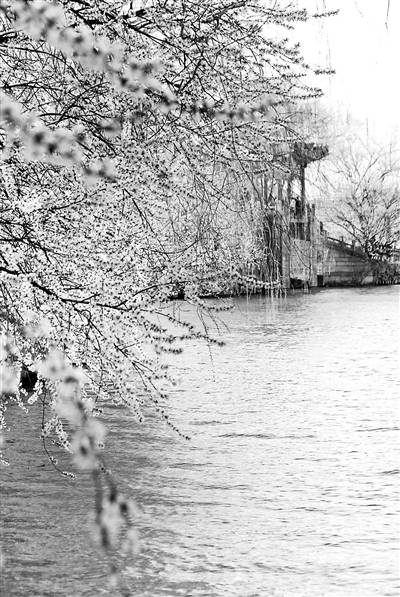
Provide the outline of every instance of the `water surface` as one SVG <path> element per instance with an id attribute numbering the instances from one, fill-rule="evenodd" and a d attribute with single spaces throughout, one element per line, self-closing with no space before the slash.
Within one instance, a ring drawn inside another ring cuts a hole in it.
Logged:
<path id="1" fill-rule="evenodd" d="M 223 331 L 226 347 L 210 351 L 200 343 L 192 344 L 175 362 L 182 382 L 171 396 L 170 418 L 193 439 L 185 442 L 151 415 L 141 427 L 120 409 L 109 409 L 109 462 L 125 493 L 135 496 L 144 513 L 140 523 L 142 552 L 125 573 L 133 595 L 144 597 L 181 596 L 201 597 L 326 596 L 382 597 L 399 595 L 398 443 L 399 439 L 398 315 L 399 303 L 398 286 L 369 289 L 327 290 L 308 295 L 298 294 L 281 300 L 265 298 L 237 299 L 235 311 L 223 315 L 229 329 Z M 88 482 L 70 483 L 52 471 L 35 436 L 34 421 L 15 409 L 10 416 L 18 425 L 18 433 L 9 434 L 6 449 L 12 465 L 1 471 L 2 542 L 7 558 L 2 590 L 9 597 L 113 595 L 105 586 L 105 564 L 90 547 L 83 531 L 93 494 Z"/>

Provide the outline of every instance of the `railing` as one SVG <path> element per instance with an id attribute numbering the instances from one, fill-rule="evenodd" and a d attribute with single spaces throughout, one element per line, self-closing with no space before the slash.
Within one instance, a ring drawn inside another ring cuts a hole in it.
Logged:
<path id="1" fill-rule="evenodd" d="M 330 243 L 340 248 L 350 251 L 355 254 L 365 255 L 365 252 L 361 245 L 356 243 L 356 240 L 351 243 L 344 241 L 344 239 L 338 239 L 333 237 L 327 236 L 326 240 Z"/>

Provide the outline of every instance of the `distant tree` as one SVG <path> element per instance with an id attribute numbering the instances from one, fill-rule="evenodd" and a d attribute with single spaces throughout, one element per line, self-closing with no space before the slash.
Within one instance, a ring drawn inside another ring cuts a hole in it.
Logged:
<path id="1" fill-rule="evenodd" d="M 375 149 L 354 141 L 343 145 L 340 151 L 335 153 L 331 159 L 330 168 L 325 174 L 325 188 L 330 199 L 329 218 L 348 238 L 358 243 L 370 258 L 379 259 L 389 259 L 400 240 L 400 165 L 396 151 L 392 148 L 386 151 L 379 148 Z"/>

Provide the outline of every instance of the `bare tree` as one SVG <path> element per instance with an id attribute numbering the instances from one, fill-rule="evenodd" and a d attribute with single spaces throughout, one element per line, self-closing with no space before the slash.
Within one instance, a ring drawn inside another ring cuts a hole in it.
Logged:
<path id="1" fill-rule="evenodd" d="M 370 258 L 379 259 L 389 259 L 400 240 L 400 168 L 397 151 L 392 147 L 385 149 L 372 147 L 353 140 L 344 142 L 340 150 L 332 153 L 328 167 L 321 175 L 323 181 L 322 188 L 331 205 L 327 210 L 327 214 L 332 224 L 339 228 L 345 236 L 359 244 Z"/>

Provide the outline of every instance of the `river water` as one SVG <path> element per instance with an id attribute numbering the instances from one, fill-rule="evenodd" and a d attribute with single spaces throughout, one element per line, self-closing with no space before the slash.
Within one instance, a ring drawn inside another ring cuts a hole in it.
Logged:
<path id="1" fill-rule="evenodd" d="M 235 300 L 235 310 L 222 316 L 228 327 L 222 333 L 227 345 L 210 353 L 201 343 L 192 345 L 175 361 L 182 381 L 171 397 L 170 415 L 181 430 L 192 437 L 185 442 L 151 415 L 141 427 L 121 410 L 108 408 L 110 433 L 107 451 L 109 462 L 125 493 L 135 496 L 141 510 L 141 553 L 124 572 L 132 596 L 253 597 L 275 596 L 298 597 L 379 597 L 399 595 L 398 438 L 399 434 L 398 377 L 399 287 L 382 287 L 370 289 L 341 289 L 289 296 L 285 299 L 256 298 Z M 2 540 L 7 562 L 2 578 L 3 594 L 10 597 L 115 595 L 105 582 L 105 564 L 88 544 L 85 528 L 88 509 L 92 506 L 92 489 L 85 478 L 76 484 L 58 476 L 49 466 L 35 437 L 34 422 L 16 409 L 11 414 L 19 432 L 7 435 L 6 452 L 12 465 L 2 471 Z"/>

